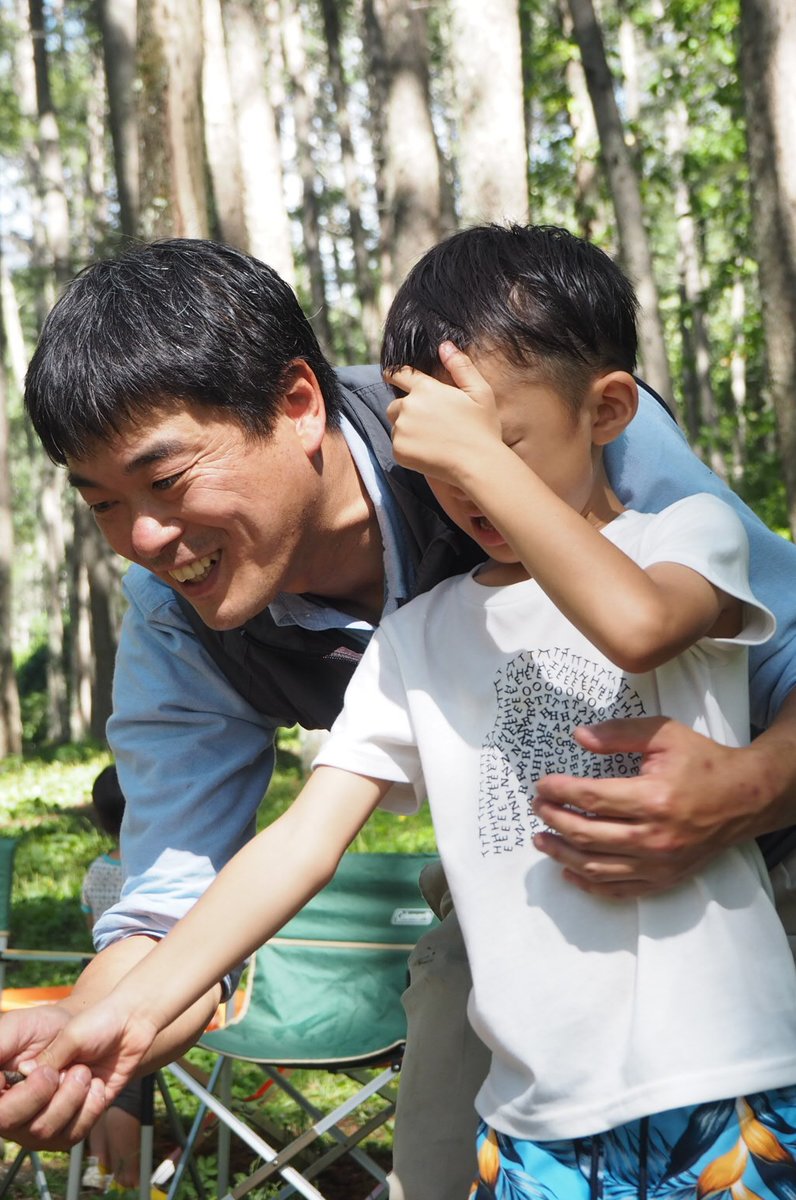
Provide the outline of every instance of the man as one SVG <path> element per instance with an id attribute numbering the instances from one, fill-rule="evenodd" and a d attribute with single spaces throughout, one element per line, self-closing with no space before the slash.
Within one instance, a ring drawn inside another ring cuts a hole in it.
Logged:
<path id="1" fill-rule="evenodd" d="M 441 579 L 472 566 L 478 551 L 441 515 L 422 479 L 394 465 L 384 409 L 392 396 L 373 367 L 333 373 L 290 290 L 270 269 L 233 250 L 204 242 L 176 241 L 136 248 L 118 260 L 96 263 L 73 282 L 49 317 L 30 369 L 25 403 L 50 456 L 65 464 L 111 546 L 132 562 L 109 734 L 128 805 L 122 843 L 127 881 L 123 900 L 97 927 L 98 955 L 74 990 L 69 1010 L 105 992 L 189 906 L 217 869 L 252 833 L 255 809 L 272 773 L 274 729 L 282 724 L 329 727 L 351 672 L 379 616 Z M 752 685 L 755 722 L 772 727 L 749 750 L 726 750 L 668 721 L 616 723 L 581 735 L 598 752 L 633 749 L 648 753 L 646 774 L 633 781 L 550 779 L 540 790 L 539 813 L 553 830 L 546 848 L 582 886 L 619 894 L 669 886 L 725 844 L 787 825 L 796 811 L 796 700 L 796 618 L 782 597 L 796 567 L 796 552 L 744 512 L 758 568 L 755 590 L 783 620 L 778 642 L 755 660 Z M 485 1064 L 447 990 L 454 976 L 467 978 L 463 951 L 446 921 L 441 940 L 420 943 L 407 999 L 410 1035 L 396 1138 L 395 1198 L 453 1200 L 473 1171 L 458 1149 Z M 639 418 L 607 463 L 621 500 L 640 509 L 660 508 L 684 493 L 721 487 L 689 453 L 668 414 L 646 393 Z M 61 1084 L 45 1067 L 0 1097 L 0 1131 L 28 1145 L 62 1145 L 83 1136 L 105 1101 L 84 1067 L 72 1067 Z M 34 1056 L 65 1020 L 68 1012 L 55 1008 L 2 1021 L 0 1063 Z M 161 1061 L 175 1056 L 201 1029 L 222 993 L 215 987 L 156 1047 Z"/>

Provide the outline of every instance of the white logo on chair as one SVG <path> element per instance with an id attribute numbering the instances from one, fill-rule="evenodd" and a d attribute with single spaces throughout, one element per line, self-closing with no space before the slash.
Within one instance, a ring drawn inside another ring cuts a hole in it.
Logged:
<path id="1" fill-rule="evenodd" d="M 427 908 L 396 908 L 393 912 L 390 923 L 394 926 L 421 926 L 430 925 L 433 920 L 433 914 L 431 910 Z"/>

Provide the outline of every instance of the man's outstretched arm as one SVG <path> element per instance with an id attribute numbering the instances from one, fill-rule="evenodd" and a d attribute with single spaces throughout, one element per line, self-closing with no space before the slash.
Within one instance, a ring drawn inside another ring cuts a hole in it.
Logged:
<path id="1" fill-rule="evenodd" d="M 640 776 L 627 779 L 585 779 L 562 775 L 549 776 L 539 782 L 534 810 L 554 832 L 538 835 L 537 845 L 563 865 L 569 878 L 585 890 L 615 897 L 628 897 L 665 890 L 701 867 L 721 849 L 796 824 L 796 690 L 787 697 L 771 726 L 746 748 L 732 748 L 721 745 L 672 720 L 659 717 L 605 722 L 577 730 L 578 743 L 598 754 L 633 751 L 644 755 Z"/>

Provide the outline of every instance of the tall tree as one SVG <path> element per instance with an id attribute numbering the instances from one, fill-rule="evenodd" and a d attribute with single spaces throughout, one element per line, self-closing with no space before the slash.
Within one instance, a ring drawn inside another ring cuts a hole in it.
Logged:
<path id="1" fill-rule="evenodd" d="M 0 758 L 22 752 L 22 730 L 19 697 L 14 667 L 11 633 L 13 627 L 12 610 L 12 568 L 14 556 L 14 544 L 9 449 L 9 428 L 7 408 L 7 375 L 5 363 L 5 323 L 3 315 L 4 306 L 0 306 Z"/>
<path id="2" fill-rule="evenodd" d="M 409 0 L 374 0 L 373 13 L 378 22 L 387 90 L 384 145 L 385 209 L 383 216 L 383 241 L 393 249 L 389 287 L 397 286 L 422 254 L 440 238 L 440 180 L 439 157 L 430 113 L 427 10 Z"/>
<path id="3" fill-rule="evenodd" d="M 66 281 L 70 273 L 69 236 L 69 217 L 60 144 L 60 133 L 52 96 L 49 58 L 42 0 L 29 0 L 28 14 L 34 76 L 37 125 L 37 151 L 30 159 L 36 188 L 41 200 L 39 239 L 34 251 L 45 282 L 41 290 L 42 297 L 53 298 L 57 287 Z M 69 733 L 67 673 L 64 657 L 64 551 L 67 535 L 64 518 L 63 477 L 50 460 L 41 457 L 39 461 L 40 480 L 37 493 L 40 513 L 39 533 L 43 566 L 43 583 L 47 630 L 47 724 L 50 741 L 61 742 L 67 740 Z"/>
<path id="4" fill-rule="evenodd" d="M 650 244 L 644 220 L 644 212 L 638 176 L 625 139 L 623 123 L 617 106 L 613 80 L 607 60 L 602 33 L 591 0 L 568 0 L 574 35 L 580 52 L 600 139 L 602 158 L 613 201 L 623 265 L 635 284 L 641 305 L 639 336 L 642 364 L 646 379 L 665 396 L 672 397 L 672 386 Z"/>
<path id="5" fill-rule="evenodd" d="M 524 223 L 528 218 L 528 183 L 520 28 L 517 0 L 494 0 L 489 4 L 473 4 L 471 0 L 450 0 L 450 45 L 458 119 L 457 155 L 459 172 L 461 218 L 465 224 L 493 220 L 512 220 Z"/>
<path id="6" fill-rule="evenodd" d="M 295 127 L 296 161 L 302 189 L 300 211 L 303 256 L 307 272 L 312 323 L 322 347 L 327 354 L 332 355 L 333 339 L 328 308 L 324 267 L 320 244 L 321 226 L 321 209 L 317 188 L 318 181 L 314 158 L 313 99 L 310 90 L 310 77 L 304 41 L 304 25 L 300 8 L 290 0 L 282 0 L 280 24 L 283 44 L 283 52 Z"/>
<path id="7" fill-rule="evenodd" d="M 225 243 L 248 250 L 248 240 L 243 199 L 243 181 L 232 94 L 229 65 L 226 50 L 220 0 L 202 0 L 204 48 L 203 65 L 203 104 L 205 139 L 209 172 L 213 190 L 215 218 L 220 238 Z"/>
<path id="8" fill-rule="evenodd" d="M 202 54 L 202 20 L 199 0 L 139 0 L 138 19 L 139 106 L 140 172 L 140 223 L 143 236 L 203 237 L 208 234 L 201 96 Z"/>
<path id="9" fill-rule="evenodd" d="M 101 31 L 114 162 L 122 232 L 129 237 L 136 235 L 139 219 L 139 146 L 135 83 L 136 77 L 137 0 L 98 0 L 98 11 Z"/>
<path id="10" fill-rule="evenodd" d="M 368 356 L 373 357 L 378 353 L 381 319 L 377 306 L 374 273 L 371 265 L 365 227 L 362 217 L 362 192 L 354 149 L 354 143 L 349 115 L 348 91 L 342 60 L 339 0 L 321 0 L 323 23 L 329 61 L 328 66 L 337 117 L 337 125 L 351 240 L 355 267 L 357 290 L 362 305 L 362 323 Z"/>
<path id="11" fill-rule="evenodd" d="M 294 280 L 294 265 L 284 191 L 281 150 L 264 62 L 265 48 L 261 23 L 256 18 L 252 0 L 225 0 L 222 9 L 239 148 L 244 190 L 244 208 L 249 248 L 252 254 L 268 263 L 291 284 Z"/>
<path id="12" fill-rule="evenodd" d="M 796 148 L 792 127 L 796 110 L 796 10 L 790 0 L 741 0 L 741 61 L 746 107 L 754 227 L 756 236 L 769 383 L 776 419 L 780 457 L 786 488 L 790 529 L 796 538 Z"/>

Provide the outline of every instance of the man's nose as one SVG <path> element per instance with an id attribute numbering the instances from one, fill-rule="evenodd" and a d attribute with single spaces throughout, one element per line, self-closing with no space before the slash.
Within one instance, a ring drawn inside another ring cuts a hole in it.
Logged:
<path id="1" fill-rule="evenodd" d="M 139 513 L 134 518 L 131 531 L 131 545 L 134 558 L 140 561 L 151 561 L 157 558 L 170 543 L 181 536 L 183 529 L 182 524 L 171 515 L 159 515 L 151 513 Z"/>

